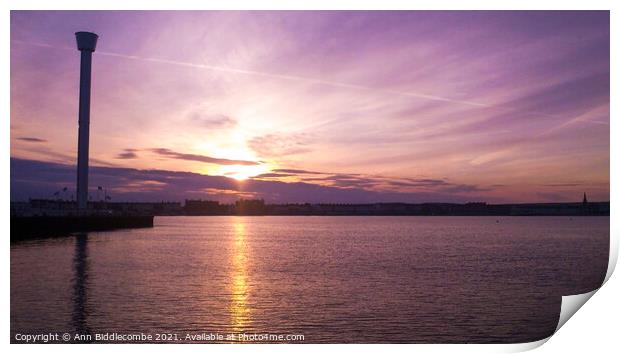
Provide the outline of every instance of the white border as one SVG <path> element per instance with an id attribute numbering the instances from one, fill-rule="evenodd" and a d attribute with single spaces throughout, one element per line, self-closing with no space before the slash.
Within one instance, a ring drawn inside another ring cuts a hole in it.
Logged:
<path id="1" fill-rule="evenodd" d="M 146 2 L 123 0 L 92 0 L 88 1 L 66 0 L 62 1 L 28 0 L 17 1 L 5 0 L 0 5 L 4 11 L 0 12 L 0 43 L 5 50 L 1 60 L 5 78 L 10 77 L 9 55 L 10 51 L 10 10 L 116 9 L 121 10 L 146 9 L 175 9 L 179 10 L 212 9 L 289 9 L 293 10 L 314 9 L 366 9 L 471 10 L 478 9 L 501 10 L 572 10 L 611 10 L 611 30 L 612 38 L 618 39 L 618 17 L 615 12 L 619 7 L 618 1 L 591 0 L 587 1 L 514 0 L 424 1 L 417 2 L 388 0 L 347 2 L 334 0 L 296 1 L 278 0 L 244 1 L 240 0 L 218 1 L 167 1 L 157 0 Z M 617 300 L 619 292 L 618 279 L 612 279 L 595 295 L 595 299 L 576 315 L 578 320 L 569 321 L 539 352 L 581 352 L 585 350 L 612 348 L 618 346 L 615 340 L 618 311 Z M 298 352 L 313 353 L 318 350 L 368 352 L 382 350 L 401 352 L 416 350 L 424 352 L 515 352 L 536 348 L 548 340 L 514 345 L 322 345 L 213 345 L 207 346 L 175 345 L 173 350 L 182 352 L 201 350 L 212 352 L 246 352 L 267 353 L 293 349 Z M 0 149 L 5 167 L 1 176 L 3 184 L 0 196 L 4 201 L 0 215 L 5 232 L 9 226 L 9 175 L 10 137 L 9 120 L 5 118 L 1 130 L 3 148 Z M 10 277 L 10 247 L 6 247 L 2 273 L 4 313 L 2 324 L 3 344 L 7 347 L 10 337 L 10 300 Z M 605 281 L 609 279 L 617 261 L 618 251 L 618 222 L 620 215 L 619 209 L 612 207 L 611 224 L 611 243 L 610 267 Z M 619 181 L 617 156 L 619 152 L 619 138 L 618 126 L 612 119 L 611 123 L 611 158 L 610 180 Z M 120 345 L 113 350 L 129 351 L 169 352 L 170 346 Z M 0 107 L 4 117 L 9 117 L 10 80 L 5 79 L 0 96 Z M 80 345 L 58 345 L 45 347 L 45 352 L 60 353 L 82 351 L 86 349 Z M 611 102 L 619 102 L 617 72 L 612 64 Z M 568 300 L 575 303 L 570 307 L 566 298 L 563 302 L 563 310 L 581 306 L 593 293 Z M 41 348 L 36 346 L 10 345 L 10 352 L 30 352 Z M 611 41 L 611 64 L 619 62 L 618 47 Z M 88 351 L 107 352 L 113 347 L 97 345 L 88 347 Z M 619 190 L 612 183 L 610 196 L 612 201 L 620 200 Z M 611 104 L 611 117 L 616 116 L 617 107 Z"/>

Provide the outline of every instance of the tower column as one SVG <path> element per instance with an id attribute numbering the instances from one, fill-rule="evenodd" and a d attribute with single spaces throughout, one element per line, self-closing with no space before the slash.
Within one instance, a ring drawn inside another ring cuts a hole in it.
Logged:
<path id="1" fill-rule="evenodd" d="M 79 124 L 78 139 L 77 178 L 77 204 L 79 209 L 86 209 L 88 202 L 88 185 L 89 141 L 90 110 L 91 76 L 92 54 L 95 50 L 98 37 L 96 34 L 88 32 L 75 32 L 78 48 L 81 53 L 80 76 L 79 111 L 78 126 Z"/>

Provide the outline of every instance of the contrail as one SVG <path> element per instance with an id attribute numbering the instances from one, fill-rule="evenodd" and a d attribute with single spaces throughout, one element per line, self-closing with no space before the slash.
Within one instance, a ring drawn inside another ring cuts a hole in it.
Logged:
<path id="1" fill-rule="evenodd" d="M 72 48 L 71 48 L 63 46 L 53 46 L 48 44 L 35 42 L 29 42 L 20 40 L 16 40 L 12 39 L 11 42 L 14 43 L 28 45 L 36 46 L 40 47 L 44 47 L 60 49 L 74 49 Z"/>
<path id="2" fill-rule="evenodd" d="M 139 60 L 151 62 L 175 65 L 215 71 L 249 75 L 286 80 L 306 82 L 311 84 L 324 85 L 359 90 L 372 91 L 431 100 L 455 103 L 479 107 L 493 107 L 490 105 L 469 101 L 455 100 L 438 96 L 428 95 L 416 93 L 382 89 L 359 85 L 340 82 L 323 80 L 300 76 L 283 75 L 279 74 L 256 71 L 217 66 L 155 58 L 151 58 L 139 56 L 134 56 L 116 53 L 99 51 L 97 54 L 135 60 Z"/>
<path id="3" fill-rule="evenodd" d="M 509 108 L 498 105 L 463 100 L 459 100 L 438 96 L 404 91 L 392 90 L 334 81 L 324 80 L 301 76 L 286 75 L 257 71 L 218 66 L 171 60 L 147 57 L 102 51 L 97 51 L 97 55 L 101 55 L 126 59 L 181 66 L 214 71 L 256 76 L 308 83 L 313 84 L 344 88 L 356 90 L 368 91 L 429 100 L 463 105 L 482 108 L 494 108 L 507 110 Z M 50 48 L 70 50 L 75 50 L 75 48 L 62 46 L 55 46 L 43 43 L 29 42 L 17 40 L 11 40 L 11 42 L 28 45 Z M 558 116 L 534 111 L 523 111 L 523 113 L 539 116 L 555 118 L 559 118 Z"/>

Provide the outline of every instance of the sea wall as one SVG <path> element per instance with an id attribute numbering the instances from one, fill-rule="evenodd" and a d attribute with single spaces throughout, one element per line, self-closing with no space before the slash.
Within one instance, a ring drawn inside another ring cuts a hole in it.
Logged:
<path id="1" fill-rule="evenodd" d="M 95 215 L 91 216 L 12 216 L 10 219 L 10 233 L 11 241 L 17 241 L 38 238 L 63 236 L 75 232 L 104 231 L 127 228 L 142 228 L 153 227 L 153 216 L 119 215 L 110 216 Z"/>

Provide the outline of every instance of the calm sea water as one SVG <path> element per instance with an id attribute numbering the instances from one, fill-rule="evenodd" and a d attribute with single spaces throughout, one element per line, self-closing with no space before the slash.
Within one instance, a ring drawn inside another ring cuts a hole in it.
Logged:
<path id="1" fill-rule="evenodd" d="M 125 333 L 175 334 L 180 341 L 188 334 L 302 334 L 305 342 L 418 343 L 524 342 L 551 336 L 558 322 L 562 295 L 588 292 L 600 286 L 606 272 L 609 248 L 609 217 L 221 217 L 156 217 L 153 229 L 122 230 L 11 244 L 11 342 L 17 333 Z"/>

